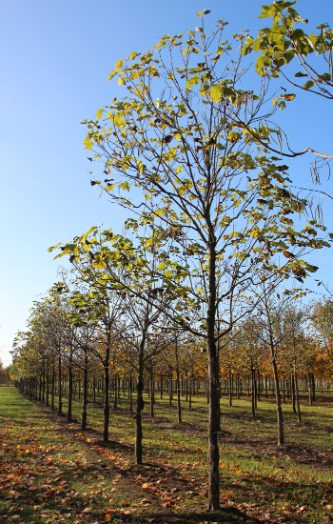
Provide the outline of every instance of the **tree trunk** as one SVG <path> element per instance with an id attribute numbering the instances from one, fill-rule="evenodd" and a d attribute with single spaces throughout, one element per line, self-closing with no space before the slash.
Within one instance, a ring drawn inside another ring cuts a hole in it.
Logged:
<path id="1" fill-rule="evenodd" d="M 160 399 L 163 399 L 163 375 L 161 375 L 160 378 Z"/>
<path id="2" fill-rule="evenodd" d="M 232 390 L 232 372 L 230 367 L 229 366 L 228 377 L 228 384 L 229 402 L 229 407 L 232 407 L 232 401 L 233 397 Z"/>
<path id="3" fill-rule="evenodd" d="M 312 394 L 312 386 L 310 373 L 308 373 L 307 381 L 308 389 L 308 401 L 309 405 L 312 405 L 313 401 Z"/>
<path id="4" fill-rule="evenodd" d="M 129 409 L 132 414 L 133 412 L 133 384 L 132 371 L 130 372 L 129 383 Z"/>
<path id="5" fill-rule="evenodd" d="M 178 423 L 181 424 L 182 422 L 182 412 L 181 401 L 180 380 L 179 357 L 178 352 L 178 342 L 177 333 L 175 336 L 175 350 L 176 370 L 176 377 L 177 397 L 177 407 Z"/>
<path id="6" fill-rule="evenodd" d="M 62 370 L 62 366 L 61 351 L 59 348 L 58 361 L 58 415 L 62 415 Z"/>
<path id="7" fill-rule="evenodd" d="M 251 400 L 252 414 L 252 418 L 255 419 L 256 417 L 256 411 L 255 392 L 255 372 L 253 364 L 251 364 Z"/>
<path id="8" fill-rule="evenodd" d="M 49 406 L 49 375 L 47 372 L 46 377 L 46 405 Z"/>
<path id="9" fill-rule="evenodd" d="M 277 430 L 278 428 L 277 442 L 278 446 L 284 445 L 284 424 L 281 397 L 279 379 L 278 370 L 277 366 L 275 353 L 274 348 L 271 348 L 272 354 L 272 366 L 274 379 L 275 393 L 276 402 L 277 410 Z"/>
<path id="10" fill-rule="evenodd" d="M 315 402 L 316 400 L 316 389 L 315 378 L 313 373 L 311 373 L 311 379 L 312 395 L 312 401 Z"/>
<path id="11" fill-rule="evenodd" d="M 110 327 L 109 326 L 107 336 L 107 344 L 105 357 L 104 362 L 104 409 L 103 432 L 103 442 L 108 444 L 109 438 L 109 424 L 110 410 L 109 401 L 110 379 L 110 373 L 109 369 L 110 365 L 111 340 Z"/>
<path id="12" fill-rule="evenodd" d="M 296 414 L 296 401 L 295 386 L 294 375 L 293 370 L 290 377 L 291 390 L 292 406 L 293 413 Z"/>
<path id="13" fill-rule="evenodd" d="M 150 414 L 151 418 L 154 418 L 154 410 L 155 396 L 154 379 L 153 364 L 151 364 L 150 373 Z"/>
<path id="14" fill-rule="evenodd" d="M 84 366 L 83 387 L 83 393 L 82 414 L 82 419 L 81 424 L 82 430 L 86 430 L 87 428 L 87 417 L 88 395 L 88 352 L 86 348 L 84 348 Z"/>
<path id="15" fill-rule="evenodd" d="M 172 406 L 173 392 L 173 387 L 172 380 L 173 382 L 172 373 L 172 369 L 170 365 L 169 372 L 169 404 L 170 408 Z"/>
<path id="16" fill-rule="evenodd" d="M 294 369 L 293 374 L 294 383 L 295 393 L 295 400 L 297 411 L 297 417 L 299 424 L 301 421 L 301 413 L 299 396 L 299 392 L 297 376 L 296 369 Z"/>
<path id="17" fill-rule="evenodd" d="M 51 407 L 53 411 L 55 408 L 55 363 L 53 359 L 52 364 L 52 370 L 51 389 Z"/>
<path id="18" fill-rule="evenodd" d="M 219 497 L 220 490 L 219 483 L 219 449 L 218 444 L 219 422 L 219 411 L 218 407 L 219 399 L 219 363 L 217 347 L 215 337 L 216 303 L 216 263 L 215 240 L 211 231 L 210 233 L 209 258 L 209 287 L 207 317 L 208 366 L 208 385 L 209 407 L 208 440 L 209 469 L 208 480 L 208 507 L 210 511 L 218 511 L 220 506 Z"/>
<path id="19" fill-rule="evenodd" d="M 68 388 L 68 402 L 67 419 L 70 423 L 72 420 L 72 409 L 73 389 L 73 350 L 72 345 L 71 343 L 69 357 L 68 375 L 69 379 Z"/>
<path id="20" fill-rule="evenodd" d="M 144 407 L 143 394 L 143 381 L 144 359 L 143 360 L 145 342 L 144 337 L 140 344 L 139 353 L 138 369 L 137 386 L 137 392 L 136 415 L 136 424 L 135 447 L 135 454 L 136 464 L 141 465 L 143 452 L 142 445 L 143 436 L 142 425 L 142 411 Z"/>

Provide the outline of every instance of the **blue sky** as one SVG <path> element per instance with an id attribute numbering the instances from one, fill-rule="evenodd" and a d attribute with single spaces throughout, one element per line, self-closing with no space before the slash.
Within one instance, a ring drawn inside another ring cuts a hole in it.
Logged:
<path id="1" fill-rule="evenodd" d="M 196 10 L 206 7 L 212 10 L 209 20 L 220 18 L 230 21 L 233 31 L 249 28 L 253 31 L 262 24 L 257 18 L 262 2 L 254 0 L 213 1 L 183 0 L 158 1 L 154 0 L 97 0 L 93 2 L 86 0 L 12 0 L 1 3 L 0 30 L 0 62 L 1 66 L 0 103 L 1 126 L 0 131 L 0 214 L 2 254 L 0 258 L 0 359 L 9 362 L 9 352 L 15 332 L 24 327 L 32 302 L 56 280 L 58 264 L 46 250 L 55 242 L 68 240 L 93 225 L 102 223 L 120 230 L 125 213 L 111 205 L 89 185 L 89 170 L 91 166 L 82 145 L 86 129 L 79 123 L 85 118 L 94 116 L 97 109 L 111 100 L 117 91 L 116 85 L 107 81 L 107 77 L 116 60 L 135 50 L 146 50 L 162 35 L 182 32 L 198 25 Z M 303 147 L 306 143 L 332 153 L 332 104 L 300 96 L 292 109 L 281 116 L 282 122 L 292 137 L 295 147 Z M 331 0 L 300 0 L 299 8 L 303 14 L 316 22 L 327 21 L 333 23 L 333 6 Z M 327 252 L 314 260 L 321 267 L 320 276 L 329 282 L 331 253 Z M 307 183 L 309 173 L 309 157 L 292 166 L 299 180 Z"/>

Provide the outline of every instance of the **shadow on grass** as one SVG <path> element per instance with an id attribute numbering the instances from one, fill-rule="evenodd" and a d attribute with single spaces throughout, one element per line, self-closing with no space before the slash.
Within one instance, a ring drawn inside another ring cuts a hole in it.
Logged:
<path id="1" fill-rule="evenodd" d="M 199 524 L 218 523 L 231 524 L 235 523 L 258 524 L 263 522 L 250 517 L 233 508 L 224 508 L 217 512 L 201 512 L 177 513 L 167 512 L 151 513 L 140 517 L 132 515 L 124 516 L 120 514 L 116 516 L 118 522 L 125 522 L 139 524 L 151 523 L 166 524 L 190 524 L 195 523 Z"/>

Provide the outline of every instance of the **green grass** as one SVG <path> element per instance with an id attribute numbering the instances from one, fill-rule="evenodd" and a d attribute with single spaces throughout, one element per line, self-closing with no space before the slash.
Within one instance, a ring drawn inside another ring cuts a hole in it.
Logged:
<path id="1" fill-rule="evenodd" d="M 175 404 L 170 408 L 166 399 L 157 399 L 155 407 L 156 418 L 150 419 L 147 404 L 144 415 L 144 466 L 135 466 L 133 458 L 134 420 L 128 409 L 127 401 L 123 398 L 117 410 L 112 411 L 110 423 L 110 446 L 105 447 L 101 444 L 102 408 L 90 403 L 88 415 L 89 430 L 84 434 L 76 423 L 68 424 L 37 404 L 24 399 L 14 388 L 0 388 L 0 420 L 3 436 L 3 447 L 9 450 L 1 475 L 16 474 L 21 466 L 28 469 L 21 479 L 11 479 L 20 486 L 34 463 L 34 486 L 38 485 L 34 501 L 33 489 L 27 492 L 28 500 L 19 503 L 9 492 L 5 482 L 1 481 L 0 504 L 0 522 L 15 522 L 12 517 L 19 514 L 22 522 L 104 522 L 105 518 L 112 522 L 147 522 L 148 514 L 153 522 L 208 522 L 208 517 L 204 515 L 206 504 L 207 449 L 206 445 L 207 405 L 202 397 L 196 397 L 191 412 L 184 401 L 183 422 L 180 426 L 176 421 L 177 414 Z M 278 450 L 275 444 L 275 408 L 272 402 L 260 402 L 257 421 L 251 420 L 250 403 L 246 400 L 236 400 L 231 408 L 222 400 L 222 432 L 220 436 L 221 464 L 221 500 L 224 507 L 231 510 L 211 518 L 215 522 L 242 522 L 242 516 L 257 517 L 263 522 L 279 522 L 330 523 L 333 516 L 332 483 L 333 409 L 327 406 L 302 406 L 303 421 L 298 425 L 289 405 L 284 406 L 286 421 L 286 446 Z M 53 484 L 54 478 L 60 478 L 67 483 L 58 495 Z M 81 410 L 79 402 L 75 401 L 73 416 L 79 420 Z M 92 513 L 82 513 L 85 508 L 92 508 Z M 17 441 L 23 448 L 17 450 Z M 36 511 L 40 520 L 34 520 Z"/>

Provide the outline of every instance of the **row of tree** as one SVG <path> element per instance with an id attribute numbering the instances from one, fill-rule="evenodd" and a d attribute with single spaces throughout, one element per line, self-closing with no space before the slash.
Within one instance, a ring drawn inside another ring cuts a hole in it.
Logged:
<path id="1" fill-rule="evenodd" d="M 169 354 L 174 355 L 172 381 L 175 373 L 180 396 L 180 372 L 185 373 L 183 362 L 194 363 L 197 376 L 198 352 L 202 351 L 207 360 L 206 376 L 208 392 L 209 509 L 219 509 L 219 447 L 221 375 L 220 362 L 229 370 L 229 389 L 231 393 L 232 375 L 243 373 L 243 368 L 250 365 L 254 417 L 263 355 L 269 352 L 276 399 L 280 445 L 284 440 L 280 374 L 291 377 L 291 388 L 299 415 L 298 379 L 304 373 L 313 387 L 316 365 L 331 343 L 331 338 L 320 348 L 300 326 L 303 313 L 290 304 L 303 293 L 291 288 L 317 269 L 305 259 L 306 252 L 330 246 L 331 238 L 307 198 L 294 191 L 285 158 L 309 151 L 293 152 L 285 135 L 274 119 L 296 96 L 284 89 L 272 99 L 269 79 L 284 74 L 284 68 L 298 59 L 303 69 L 294 75 L 311 77 L 300 89 L 327 97 L 332 84 L 331 55 L 332 32 L 324 25 L 316 35 L 309 36 L 296 25 L 304 22 L 293 7 L 295 2 L 279 1 L 263 8 L 263 16 L 272 18 L 272 28 L 261 31 L 256 39 L 244 33 L 225 39 L 226 23 L 219 20 L 213 33 L 206 33 L 204 21 L 209 10 L 198 12 L 202 24 L 186 35 L 165 36 L 147 53 L 132 52 L 127 59 L 117 62 L 109 78 L 117 77 L 123 96 L 114 98 L 110 105 L 98 110 L 95 118 L 86 122 L 88 131 L 84 146 L 93 153 L 90 159 L 103 164 L 103 178 L 91 180 L 91 184 L 100 186 L 114 202 L 132 211 L 134 216 L 126 221 L 124 235 L 94 227 L 68 243 L 55 246 L 59 256 L 68 256 L 74 271 L 71 284 L 56 283 L 47 298 L 34 308 L 29 335 L 20 335 L 16 349 L 16 366 L 24 354 L 22 367 L 42 366 L 42 376 L 32 375 L 30 387 L 42 398 L 48 398 L 50 383 L 52 400 L 57 387 L 58 408 L 61 413 L 64 378 L 68 383 L 69 418 L 72 403 L 74 378 L 80 368 L 83 382 L 83 424 L 85 428 L 91 369 L 103 369 L 104 415 L 104 440 L 108 440 L 110 371 L 127 361 L 129 392 L 136 380 L 136 461 L 142 463 L 142 419 L 144 379 L 153 376 L 157 360 L 169 361 Z M 328 71 L 318 73 L 308 65 L 311 52 L 323 58 Z M 256 65 L 261 81 L 255 83 L 251 74 L 251 56 L 254 51 L 261 52 Z M 238 356 L 241 361 L 239 371 L 234 369 Z M 279 353 L 285 355 L 282 370 Z"/>

